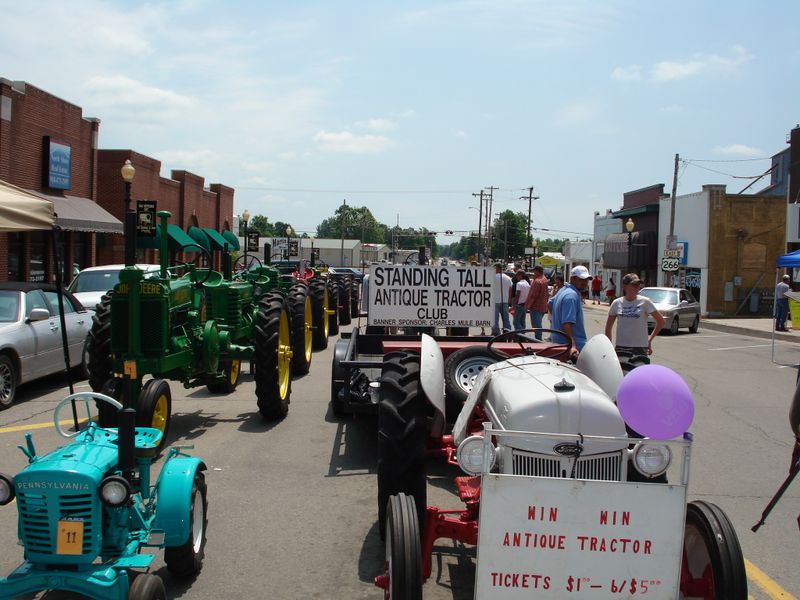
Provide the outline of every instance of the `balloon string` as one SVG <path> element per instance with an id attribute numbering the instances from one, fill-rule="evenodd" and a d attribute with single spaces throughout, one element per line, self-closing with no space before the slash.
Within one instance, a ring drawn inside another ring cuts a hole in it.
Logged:
<path id="1" fill-rule="evenodd" d="M 583 448 L 584 437 L 582 433 L 578 433 L 579 437 L 579 442 L 575 445 L 577 445 L 577 450 L 573 464 L 571 472 L 570 478 L 575 479 L 576 477 L 576 470 L 579 459 L 583 451 L 584 447 Z"/>

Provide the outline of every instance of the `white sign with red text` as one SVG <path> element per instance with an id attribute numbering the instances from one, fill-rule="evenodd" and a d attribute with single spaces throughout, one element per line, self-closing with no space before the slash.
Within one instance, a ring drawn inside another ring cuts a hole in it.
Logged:
<path id="1" fill-rule="evenodd" d="M 686 504 L 686 487 L 665 484 L 642 484 L 485 474 L 482 480 L 475 599 L 570 598 L 604 599 L 611 598 L 636 598 L 659 600 L 676 600 L 678 596 Z"/>
<path id="2" fill-rule="evenodd" d="M 458 266 L 373 265 L 370 269 L 368 319 L 368 325 L 400 327 L 489 327 L 493 312 L 493 299 L 494 269 L 488 267 Z"/>

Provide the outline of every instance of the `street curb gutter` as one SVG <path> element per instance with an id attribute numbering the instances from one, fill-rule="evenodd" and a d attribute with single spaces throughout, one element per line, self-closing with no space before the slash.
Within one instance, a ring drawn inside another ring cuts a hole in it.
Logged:
<path id="1" fill-rule="evenodd" d="M 700 329 L 706 329 L 729 333 L 745 335 L 766 339 L 772 339 L 773 333 L 770 331 L 763 331 L 756 329 L 741 326 L 726 324 L 716 322 L 712 319 L 702 319 L 700 322 Z M 789 334 L 781 332 L 775 332 L 775 341 L 792 342 L 796 343 L 800 342 L 800 335 L 796 334 Z"/>

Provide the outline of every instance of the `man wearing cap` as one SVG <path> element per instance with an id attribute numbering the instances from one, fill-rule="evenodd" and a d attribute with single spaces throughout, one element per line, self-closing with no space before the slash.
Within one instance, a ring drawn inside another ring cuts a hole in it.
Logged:
<path id="1" fill-rule="evenodd" d="M 501 334 L 500 325 L 500 321 L 502 318 L 502 332 L 504 333 L 511 330 L 509 314 L 509 295 L 512 284 L 511 278 L 503 272 L 503 264 L 499 262 L 495 264 L 495 277 L 493 287 L 494 319 L 492 329 L 492 335 L 497 336 Z"/>
<path id="2" fill-rule="evenodd" d="M 775 330 L 784 332 L 788 331 L 786 327 L 786 322 L 789 310 L 789 299 L 785 293 L 791 291 L 790 284 L 790 276 L 786 273 L 777 285 L 775 291 L 775 313 L 776 323 Z"/>
<path id="3" fill-rule="evenodd" d="M 612 332 L 615 321 L 617 321 L 615 349 L 629 352 L 635 355 L 642 355 L 649 356 L 652 352 L 652 341 L 658 334 L 663 327 L 665 322 L 663 317 L 649 298 L 638 294 L 642 282 L 636 273 L 628 273 L 622 278 L 623 290 L 623 295 L 611 303 L 605 328 L 605 335 L 612 341 Z M 655 322 L 655 326 L 652 332 L 648 337 L 648 318 L 651 314 Z"/>
<path id="4" fill-rule="evenodd" d="M 587 340 L 584 323 L 581 296 L 581 292 L 587 288 L 590 275 L 585 266 L 576 266 L 570 272 L 569 282 L 551 299 L 551 328 L 563 331 L 572 337 L 572 346 L 570 354 L 575 355 L 581 351 Z M 563 335 L 553 334 L 551 339 L 555 343 L 567 343 L 567 339 Z"/>

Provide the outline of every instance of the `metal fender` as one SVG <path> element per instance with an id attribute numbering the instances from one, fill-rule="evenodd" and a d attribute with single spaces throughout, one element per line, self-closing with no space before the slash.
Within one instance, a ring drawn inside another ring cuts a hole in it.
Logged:
<path id="1" fill-rule="evenodd" d="M 189 535 L 189 525 L 191 494 L 194 478 L 198 470 L 205 471 L 207 466 L 198 458 L 180 456 L 168 460 L 164 466 L 158 483 L 156 513 L 153 528 L 163 530 L 165 534 L 164 546 L 169 547 L 179 546 L 185 543 Z"/>
<path id="2" fill-rule="evenodd" d="M 604 334 L 598 334 L 589 339 L 578 357 L 576 365 L 578 369 L 591 379 L 611 398 L 615 400 L 617 389 L 623 378 L 623 372 L 612 342 Z"/>
<path id="3" fill-rule="evenodd" d="M 420 363 L 420 380 L 421 386 L 426 396 L 443 418 L 445 412 L 444 360 L 442 352 L 434 338 L 426 334 L 422 334 L 422 340 Z"/>

